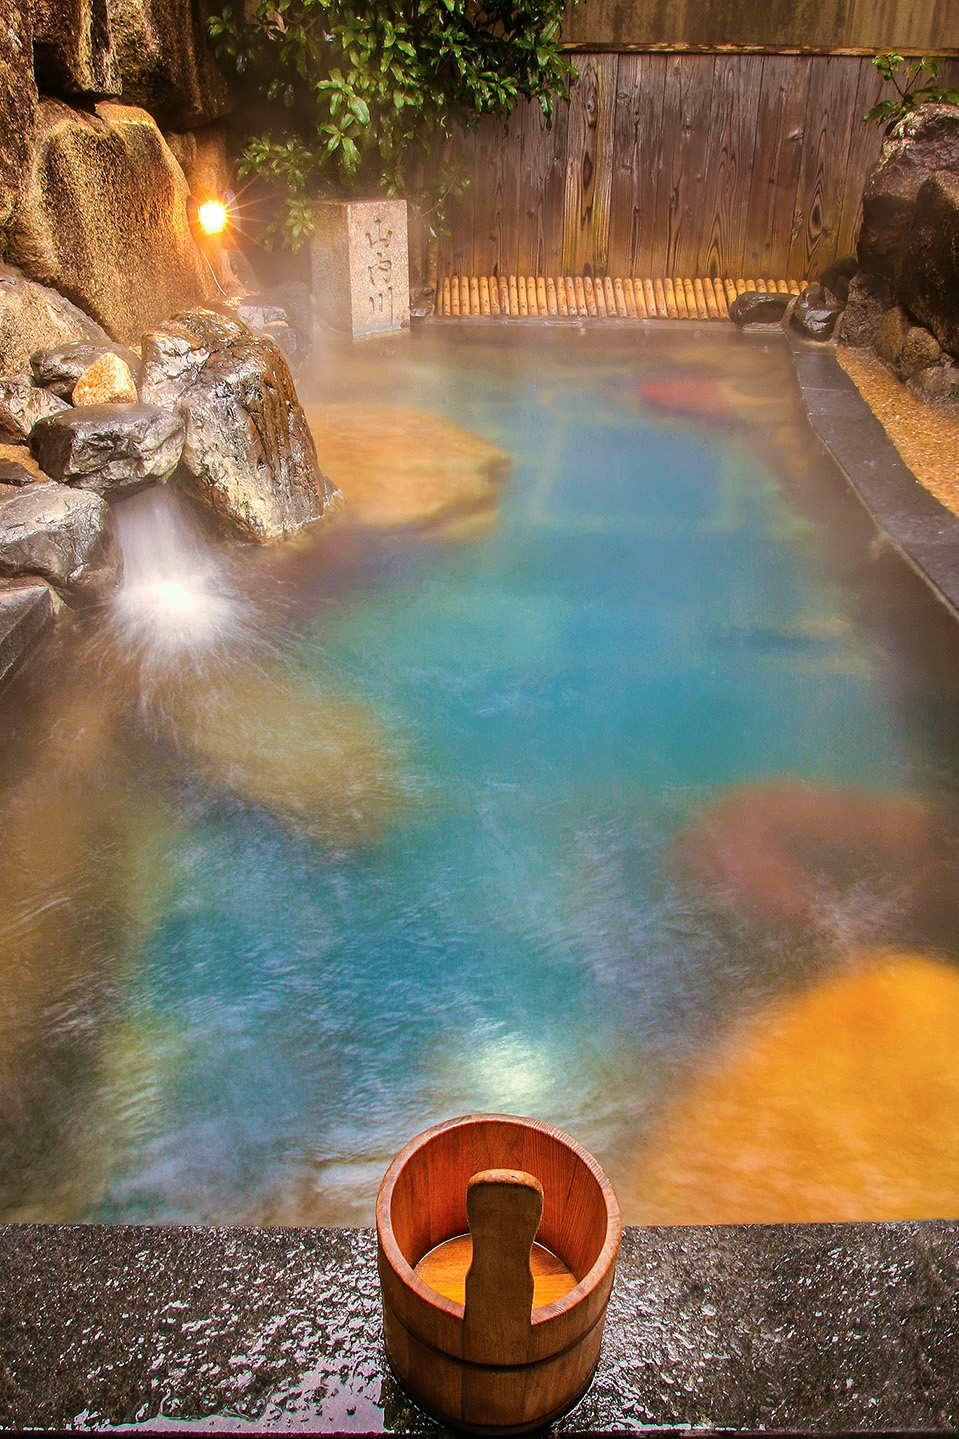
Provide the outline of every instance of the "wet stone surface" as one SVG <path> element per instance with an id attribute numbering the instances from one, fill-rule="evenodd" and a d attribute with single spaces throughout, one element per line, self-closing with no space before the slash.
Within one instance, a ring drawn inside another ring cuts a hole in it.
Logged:
<path id="1" fill-rule="evenodd" d="M 0 1232 L 0 1425 L 89 1430 L 120 1425 L 159 1429 L 193 1423 L 200 1430 L 439 1434 L 445 1431 L 410 1406 L 388 1371 L 382 1346 L 373 1231 L 9 1225 Z M 959 1422 L 955 1375 L 959 1370 L 959 1222 L 626 1230 L 597 1379 L 577 1408 L 554 1427 L 557 1434 L 631 1433 L 680 1427 L 807 1432 L 949 1430 Z"/>

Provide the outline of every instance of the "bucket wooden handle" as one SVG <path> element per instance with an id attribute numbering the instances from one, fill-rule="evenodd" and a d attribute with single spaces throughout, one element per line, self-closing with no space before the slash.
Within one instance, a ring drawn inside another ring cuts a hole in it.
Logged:
<path id="1" fill-rule="evenodd" d="M 463 1329 L 463 1357 L 475 1363 L 510 1365 L 526 1363 L 531 1329 L 534 1283 L 530 1265 L 531 1250 L 542 1217 L 544 1200 L 542 1184 L 533 1175 L 519 1170 L 493 1169 L 475 1173 L 467 1184 L 467 1216 L 472 1242 L 472 1260 L 465 1282 L 465 1309 Z"/>

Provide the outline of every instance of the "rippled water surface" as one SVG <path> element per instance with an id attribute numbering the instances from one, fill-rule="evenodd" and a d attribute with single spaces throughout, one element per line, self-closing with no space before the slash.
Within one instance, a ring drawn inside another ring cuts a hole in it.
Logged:
<path id="1" fill-rule="evenodd" d="M 0 699 L 4 727 L 0 1144 L 3 1216 L 46 1220 L 369 1223 L 378 1181 L 396 1148 L 429 1123 L 478 1108 L 542 1116 L 573 1132 L 607 1165 L 631 1221 L 956 1213 L 959 1175 L 935 1136 L 955 1126 L 959 1083 L 955 840 L 959 651 L 954 624 L 880 537 L 803 423 L 787 355 L 772 342 L 699 332 L 470 331 L 467 325 L 322 355 L 298 384 L 308 402 L 404 405 L 443 418 L 500 446 L 514 461 L 494 507 L 407 527 L 337 523 L 267 554 L 214 541 L 190 512 L 147 494 L 120 511 L 128 584 L 109 614 L 79 616 Z"/>

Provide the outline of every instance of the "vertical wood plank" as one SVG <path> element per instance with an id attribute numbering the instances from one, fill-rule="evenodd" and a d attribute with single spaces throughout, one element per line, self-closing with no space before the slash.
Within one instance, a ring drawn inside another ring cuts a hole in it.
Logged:
<path id="1" fill-rule="evenodd" d="M 756 154 L 744 217 L 744 240 L 741 266 L 731 266 L 728 274 L 786 273 L 791 242 L 803 148 L 805 118 L 810 78 L 809 57 L 763 56 L 762 61 L 762 81 L 756 109 Z"/>
<path id="2" fill-rule="evenodd" d="M 856 57 L 814 56 L 811 60 L 810 86 L 805 118 L 803 153 L 797 192 L 792 241 L 787 266 L 787 277 L 816 276 L 834 255 L 839 229 L 844 167 L 848 156 L 853 121 L 851 100 L 855 99 L 856 84 L 850 97 L 850 79 L 858 80 Z"/>
<path id="3" fill-rule="evenodd" d="M 568 121 L 568 140 L 564 205 L 562 267 L 565 272 L 605 273 L 608 264 L 613 135 L 613 113 L 615 104 L 618 56 L 587 54 L 578 63 L 578 75 L 572 87 Z"/>
<path id="4" fill-rule="evenodd" d="M 670 57 L 664 93 L 663 127 L 662 131 L 663 165 L 657 197 L 656 230 L 651 268 L 655 274 L 699 273 L 703 223 L 702 199 L 716 58 L 711 55 L 681 55 Z"/>

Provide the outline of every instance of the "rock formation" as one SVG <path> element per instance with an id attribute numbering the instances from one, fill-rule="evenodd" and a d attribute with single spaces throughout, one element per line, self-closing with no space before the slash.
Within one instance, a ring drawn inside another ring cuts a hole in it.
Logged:
<path id="1" fill-rule="evenodd" d="M 0 489 L 0 573 L 9 576 L 27 575 L 41 576 L 69 599 L 98 598 L 116 583 L 122 565 L 108 506 L 99 496 L 51 482 L 30 484 L 21 489 Z"/>
<path id="2" fill-rule="evenodd" d="M 324 516 L 338 496 L 335 486 L 319 471 L 315 447 L 284 358 L 276 345 L 221 315 L 202 310 L 179 315 L 142 341 L 141 399 L 182 414 L 186 427 L 182 464 L 195 495 L 215 511 L 243 537 L 262 542 L 279 539 Z"/>
<path id="3" fill-rule="evenodd" d="M 959 413 L 959 247 L 959 106 L 930 103 L 907 116 L 883 147 L 881 160 L 866 186 L 858 251 L 860 269 L 850 288 L 849 302 L 840 327 L 840 342 L 853 347 L 871 347 L 915 393 L 928 401 Z"/>
<path id="4" fill-rule="evenodd" d="M 24 371 L 30 365 L 32 356 L 41 349 L 59 347 L 80 343 L 97 348 L 97 353 L 111 344 L 110 336 L 90 317 L 54 289 L 31 280 L 14 267 L 0 264 L 0 374 L 11 375 Z"/>
<path id="5" fill-rule="evenodd" d="M 136 404 L 139 397 L 130 367 L 118 354 L 107 352 L 95 360 L 81 375 L 73 389 L 72 400 L 74 406 L 123 403 Z"/>
<path id="6" fill-rule="evenodd" d="M 47 389 L 67 402 L 72 400 L 74 388 L 81 377 L 105 354 L 113 354 L 119 357 L 131 371 L 139 367 L 138 355 L 124 347 L 107 343 L 101 344 L 76 343 L 55 348 L 46 348 L 38 350 L 30 356 L 30 365 L 37 384 Z"/>
<path id="7" fill-rule="evenodd" d="M 33 383 L 32 377 L 24 373 L 0 380 L 0 437 L 18 443 L 27 441 L 34 426 L 39 420 L 56 414 L 68 407 L 65 401 Z"/>
<path id="8" fill-rule="evenodd" d="M 66 409 L 35 424 L 30 437 L 31 448 L 43 471 L 54 479 L 102 495 L 107 493 L 117 496 L 166 479 L 176 467 L 183 449 L 184 425 L 179 415 L 147 403 L 90 405 Z"/>
<path id="9" fill-rule="evenodd" d="M 89 115 L 57 101 L 42 101 L 38 107 L 32 156 L 8 230 L 6 256 L 27 273 L 67 294 L 117 339 L 129 344 L 179 308 L 191 305 L 215 292 L 212 277 L 190 230 L 187 215 L 188 188 L 181 171 L 152 118 L 143 109 L 103 102 Z"/>

